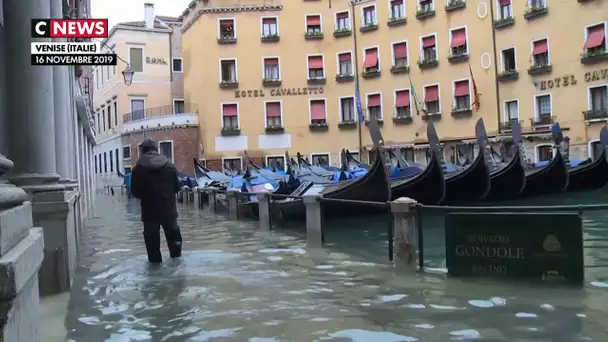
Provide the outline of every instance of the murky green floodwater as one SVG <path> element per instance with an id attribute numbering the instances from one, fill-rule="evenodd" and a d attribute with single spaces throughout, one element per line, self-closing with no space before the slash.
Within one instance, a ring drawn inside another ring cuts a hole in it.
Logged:
<path id="1" fill-rule="evenodd" d="M 608 334 L 608 268 L 594 268 L 584 289 L 550 288 L 520 284 L 503 284 L 490 281 L 448 279 L 434 275 L 407 274 L 387 264 L 386 226 L 380 217 L 330 223 L 327 235 L 328 247 L 323 250 L 308 250 L 300 234 L 281 230 L 268 234 L 259 233 L 256 222 L 232 222 L 204 211 L 181 209 L 180 223 L 183 231 L 185 252 L 182 260 L 166 260 L 162 266 L 154 268 L 147 265 L 138 216 L 138 203 L 119 197 L 100 196 L 96 207 L 100 217 L 92 220 L 82 237 L 80 264 L 75 277 L 66 323 L 71 341 L 113 341 L 360 341 L 371 342 L 475 340 L 492 341 L 606 341 Z M 442 226 L 433 226 L 425 237 L 429 265 L 442 267 Z M 586 230 L 589 236 L 608 236 L 608 213 L 598 213 L 585 217 Z M 608 259 L 608 248 L 587 252 L 588 259 L 598 263 Z"/>

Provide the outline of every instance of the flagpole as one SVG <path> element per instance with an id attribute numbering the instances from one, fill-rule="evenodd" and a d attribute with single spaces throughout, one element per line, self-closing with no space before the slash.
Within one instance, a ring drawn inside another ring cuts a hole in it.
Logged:
<path id="1" fill-rule="evenodd" d="M 360 95 L 359 82 L 359 72 L 358 53 L 358 49 L 357 38 L 355 6 L 355 1 L 351 0 L 352 16 L 352 28 L 354 48 L 354 61 L 355 81 L 356 101 L 361 99 Z M 363 154 L 362 145 L 362 129 L 363 121 L 357 112 L 358 129 L 359 149 L 359 157 L 361 161 Z"/>

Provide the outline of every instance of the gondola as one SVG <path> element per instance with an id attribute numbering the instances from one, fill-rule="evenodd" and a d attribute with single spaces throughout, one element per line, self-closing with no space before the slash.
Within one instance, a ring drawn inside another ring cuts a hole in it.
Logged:
<path id="1" fill-rule="evenodd" d="M 383 138 L 379 137 L 379 128 L 376 121 L 372 119 L 368 127 L 378 156 L 367 173 L 358 179 L 348 180 L 333 184 L 314 184 L 311 182 L 302 182 L 301 187 L 292 194 L 302 196 L 321 195 L 325 198 L 364 201 L 380 202 L 385 203 L 391 198 L 387 175 L 383 162 L 385 158 L 379 157 L 384 155 L 384 150 L 381 144 Z M 350 203 L 324 202 L 322 208 L 324 217 L 341 216 L 350 216 L 355 212 L 363 214 L 366 213 L 376 213 L 378 209 L 370 206 L 360 205 Z M 306 218 L 305 207 L 302 199 L 286 199 L 288 200 L 275 201 L 272 205 L 278 207 L 278 211 L 284 220 L 302 220 Z"/>
<path id="2" fill-rule="evenodd" d="M 600 133 L 600 142 L 602 146 L 602 151 L 600 155 L 590 163 L 581 166 L 570 168 L 568 172 L 569 176 L 569 183 L 567 189 L 567 191 L 571 192 L 596 189 L 604 187 L 608 182 L 608 162 L 606 149 L 608 145 L 608 127 L 603 127 Z"/>
<path id="3" fill-rule="evenodd" d="M 491 171 L 490 176 L 490 181 L 491 185 L 489 193 L 485 199 L 488 200 L 501 200 L 512 199 L 521 194 L 525 186 L 526 176 L 520 150 L 523 139 L 520 126 L 518 122 L 514 122 L 512 126 L 513 152 L 513 158 L 505 165 L 495 170 Z M 506 156 L 506 152 L 503 152 L 503 156 Z"/>
<path id="4" fill-rule="evenodd" d="M 563 139 L 562 130 L 557 122 L 552 128 L 552 135 L 555 146 L 554 151 L 554 156 L 550 162 L 544 167 L 534 169 L 526 170 L 526 183 L 523 191 L 522 196 L 526 197 L 542 195 L 562 192 L 568 187 L 569 179 L 568 169 L 559 147 Z"/>
<path id="5" fill-rule="evenodd" d="M 199 187 L 203 187 L 214 186 L 220 184 L 225 184 L 229 182 L 231 178 L 223 173 L 218 171 L 213 171 L 208 169 L 201 165 L 199 161 L 195 158 L 193 158 L 193 162 L 194 166 L 196 180 Z"/>
<path id="6" fill-rule="evenodd" d="M 473 201 L 483 198 L 487 195 L 490 189 L 490 177 L 484 154 L 480 152 L 471 164 L 463 170 L 446 175 L 445 180 L 445 197 L 441 203 L 447 204 L 454 203 L 461 203 Z M 427 136 L 437 157 L 443 159 L 440 148 L 439 139 L 433 124 L 430 121 L 427 127 Z M 484 150 L 486 142 L 482 139 L 485 135 L 485 130 L 482 119 L 479 119 L 476 125 L 476 136 L 480 151 Z"/>

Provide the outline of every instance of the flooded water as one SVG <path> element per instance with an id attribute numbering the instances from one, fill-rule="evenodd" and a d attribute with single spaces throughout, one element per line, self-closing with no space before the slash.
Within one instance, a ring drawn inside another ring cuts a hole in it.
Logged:
<path id="1" fill-rule="evenodd" d="M 164 247 L 166 260 L 160 267 L 150 267 L 146 260 L 136 202 L 119 196 L 111 197 L 99 195 L 96 208 L 100 217 L 92 220 L 82 236 L 80 264 L 74 279 L 66 324 L 69 340 L 86 342 L 103 341 L 352 341 L 378 342 L 470 340 L 495 341 L 605 341 L 608 329 L 608 268 L 588 281 L 585 289 L 539 287 L 525 284 L 503 284 L 489 281 L 448 279 L 440 275 L 409 274 L 394 268 L 387 263 L 385 226 L 379 218 L 349 222 L 331 222 L 327 235 L 328 246 L 322 250 L 307 249 L 301 235 L 291 230 L 276 230 L 269 234 L 260 233 L 255 222 L 232 222 L 208 212 L 185 208 L 180 209 L 180 223 L 184 240 L 184 256 L 178 260 L 170 260 Z M 436 239 L 427 239 L 431 251 L 439 249 L 442 234 L 436 234 Z M 441 253 L 430 253 L 429 263 L 441 267 Z M 595 225 L 608 231 L 608 221 Z"/>

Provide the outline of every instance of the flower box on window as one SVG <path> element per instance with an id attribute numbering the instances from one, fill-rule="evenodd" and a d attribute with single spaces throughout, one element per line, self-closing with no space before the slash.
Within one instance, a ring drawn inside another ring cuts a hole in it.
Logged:
<path id="1" fill-rule="evenodd" d="M 338 29 L 334 30 L 334 34 L 333 32 L 334 37 L 338 38 L 341 37 L 346 37 L 351 35 L 352 33 L 351 29 L 343 28 L 345 29 Z"/>
<path id="2" fill-rule="evenodd" d="M 419 20 L 424 20 L 428 18 L 436 16 L 435 15 L 435 10 L 428 8 L 423 8 L 425 9 L 421 9 L 417 10 L 416 14 L 416 18 Z"/>
<path id="3" fill-rule="evenodd" d="M 349 121 L 342 121 L 338 123 L 338 128 L 343 130 L 354 129 L 357 127 L 357 123 L 355 120 L 351 120 Z"/>
<path id="4" fill-rule="evenodd" d="M 458 9 L 465 8 L 466 6 L 466 1 L 464 0 L 450 0 L 448 4 L 445 6 L 445 10 L 448 11 L 452 11 Z"/>
<path id="5" fill-rule="evenodd" d="M 316 78 L 310 78 L 307 80 L 307 84 L 310 85 L 322 85 L 326 84 L 326 78 L 322 77 L 318 77 Z"/>
<path id="6" fill-rule="evenodd" d="M 528 20 L 543 16 L 547 14 L 548 13 L 548 9 L 546 6 L 542 5 L 541 6 L 533 7 L 527 7 L 524 13 L 524 19 Z"/>
<path id="7" fill-rule="evenodd" d="M 459 108 L 453 107 L 451 111 L 451 115 L 456 118 L 465 117 L 471 117 L 473 112 L 472 113 L 472 108 Z"/>
<path id="8" fill-rule="evenodd" d="M 381 126 L 382 126 L 384 122 L 383 119 L 378 119 L 376 120 L 378 125 Z M 365 123 L 366 126 L 369 125 L 370 122 L 368 118 L 367 120 L 366 118 Z"/>
<path id="9" fill-rule="evenodd" d="M 398 124 L 409 124 L 413 122 L 413 119 L 411 115 L 400 115 L 402 116 L 397 116 L 393 117 L 393 123 Z"/>
<path id="10" fill-rule="evenodd" d="M 306 40 L 314 40 L 323 39 L 324 36 L 322 32 L 305 32 L 304 36 Z"/>
<path id="11" fill-rule="evenodd" d="M 321 132 L 328 131 L 328 126 L 327 122 L 316 122 L 318 123 L 313 123 L 309 124 L 309 129 L 310 131 Z"/>
<path id="12" fill-rule="evenodd" d="M 338 74 L 340 75 L 336 75 L 336 82 L 341 83 L 351 82 L 354 81 L 355 76 L 351 74 L 347 75 L 342 75 Z"/>
<path id="13" fill-rule="evenodd" d="M 278 34 L 274 34 L 270 35 L 262 36 L 261 39 L 262 42 L 276 42 L 280 41 L 280 38 Z"/>
<path id="14" fill-rule="evenodd" d="M 409 71 L 409 66 L 405 65 L 399 65 L 395 66 L 392 66 L 391 69 L 391 73 L 394 74 L 399 74 L 408 73 Z"/>
<path id="15" fill-rule="evenodd" d="M 514 17 L 505 17 L 507 18 L 503 18 L 494 20 L 494 28 L 497 29 L 504 28 L 513 25 L 515 21 Z"/>
<path id="16" fill-rule="evenodd" d="M 360 27 L 360 32 L 366 32 L 373 31 L 378 29 L 378 25 L 373 23 L 368 23 L 370 24 L 364 24 L 364 25 Z"/>
<path id="17" fill-rule="evenodd" d="M 381 75 L 381 71 L 375 68 L 368 68 L 362 72 L 362 76 L 367 79 L 379 77 Z"/>
<path id="18" fill-rule="evenodd" d="M 545 65 L 535 65 L 531 66 L 528 70 L 528 74 L 531 75 L 537 75 L 549 73 L 552 71 L 552 66 L 548 64 L 543 64 Z"/>
<path id="19" fill-rule="evenodd" d="M 238 88 L 238 82 L 236 81 L 223 81 L 219 83 L 219 87 L 222 89 L 233 89 Z"/>
<path id="20" fill-rule="evenodd" d="M 263 79 L 263 86 L 270 86 L 268 87 L 280 86 L 282 85 L 282 81 L 281 80 L 271 79 Z"/>
<path id="21" fill-rule="evenodd" d="M 217 39 L 218 44 L 234 44 L 238 41 L 237 40 L 234 36 L 224 36 L 226 37 L 221 37 Z"/>
<path id="22" fill-rule="evenodd" d="M 240 135 L 241 132 L 239 128 L 235 128 L 225 127 L 227 128 L 222 128 L 221 132 L 222 136 L 236 136 Z"/>
<path id="23" fill-rule="evenodd" d="M 284 133 L 284 127 L 283 127 L 279 125 L 271 125 L 273 126 L 268 126 L 265 128 L 265 132 L 269 134 L 280 134 Z"/>
<path id="24" fill-rule="evenodd" d="M 581 63 L 584 64 L 593 64 L 601 61 L 605 61 L 608 60 L 608 51 L 606 50 L 601 49 L 596 51 L 590 52 L 586 52 L 581 55 Z"/>
<path id="25" fill-rule="evenodd" d="M 518 71 L 514 70 L 509 70 L 501 73 L 497 76 L 497 79 L 499 82 L 514 81 L 518 79 L 519 75 Z"/>
<path id="26" fill-rule="evenodd" d="M 421 116 L 423 120 L 427 121 L 430 120 L 441 120 L 441 113 L 430 113 L 422 112 Z"/>
<path id="27" fill-rule="evenodd" d="M 404 17 L 390 17 L 387 23 L 388 24 L 386 25 L 390 27 L 403 25 L 407 23 L 407 19 Z"/>
<path id="28" fill-rule="evenodd" d="M 418 65 L 421 70 L 429 69 L 437 67 L 439 63 L 437 59 L 422 59 L 418 61 Z"/>
<path id="29" fill-rule="evenodd" d="M 452 53 L 448 58 L 449 63 L 455 64 L 467 61 L 471 58 L 470 57 L 468 53 L 463 52 L 461 53 Z"/>

